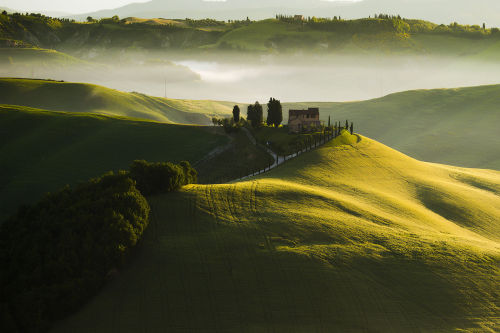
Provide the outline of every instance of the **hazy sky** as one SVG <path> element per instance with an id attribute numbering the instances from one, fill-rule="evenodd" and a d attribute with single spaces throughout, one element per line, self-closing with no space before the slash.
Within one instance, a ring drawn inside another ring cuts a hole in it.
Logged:
<path id="1" fill-rule="evenodd" d="M 29 11 L 59 11 L 71 13 L 82 13 L 105 9 L 110 9 L 125 5 L 126 4 L 134 2 L 146 2 L 150 0 L 48 0 L 44 1 L 36 0 L 0 0 L 0 6 L 7 7 L 18 10 Z"/>
<path id="2" fill-rule="evenodd" d="M 75 14 L 84 13 L 105 9 L 112 9 L 131 3 L 147 2 L 151 0 L 43 0 L 45 1 L 37 0 L 0 0 L 0 6 L 7 7 L 21 11 L 54 11 L 71 13 Z M 358 0 L 322 0 L 325 1 L 360 1 Z M 204 0 L 207 1 L 222 1 L 220 0 Z"/>

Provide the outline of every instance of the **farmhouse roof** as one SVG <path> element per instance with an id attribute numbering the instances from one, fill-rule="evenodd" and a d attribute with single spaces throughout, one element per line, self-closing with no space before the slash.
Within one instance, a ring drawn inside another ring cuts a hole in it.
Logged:
<path id="1" fill-rule="evenodd" d="M 319 115 L 319 108 L 310 108 L 306 110 L 289 110 L 289 114 L 290 116 L 305 115 Z"/>

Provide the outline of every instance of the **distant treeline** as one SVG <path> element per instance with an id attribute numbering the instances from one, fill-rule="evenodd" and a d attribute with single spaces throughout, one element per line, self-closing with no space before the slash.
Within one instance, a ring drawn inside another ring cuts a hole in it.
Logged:
<path id="1" fill-rule="evenodd" d="M 486 28 L 486 24 L 478 25 L 461 25 L 455 22 L 448 25 L 443 24 L 439 25 L 423 20 L 409 19 L 403 18 L 399 15 L 376 14 L 372 17 L 363 19 L 351 20 L 345 20 L 340 17 L 326 18 L 307 17 L 302 19 L 295 16 L 277 15 L 278 20 L 292 24 L 300 24 L 318 30 L 333 32 L 348 33 L 378 33 L 383 32 L 435 34 L 447 34 L 461 37 L 472 38 L 481 38 L 491 36 L 500 37 L 500 29 L 496 28 Z"/>
<path id="2" fill-rule="evenodd" d="M 98 291 L 111 278 L 126 261 L 127 257 L 140 240 L 148 224 L 150 209 L 145 195 L 175 191 L 184 185 L 197 182 L 197 173 L 187 161 L 179 164 L 165 163 L 149 163 L 145 161 L 135 161 L 128 172 L 109 173 L 72 188 L 68 186 L 58 192 L 47 194 L 36 205 L 20 207 L 18 213 L 0 226 L 0 323 L 0 332 L 46 332 L 53 322 L 73 312 Z"/>

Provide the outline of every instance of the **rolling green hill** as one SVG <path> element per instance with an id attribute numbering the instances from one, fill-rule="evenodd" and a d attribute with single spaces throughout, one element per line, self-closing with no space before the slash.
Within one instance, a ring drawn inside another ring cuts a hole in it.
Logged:
<path id="1" fill-rule="evenodd" d="M 294 332 L 431 332 L 470 331 L 494 332 L 499 326 L 500 240 L 500 172 L 477 170 L 420 162 L 364 137 L 358 143 L 336 146 L 341 140 L 352 141 L 345 131 L 341 138 L 317 150 L 307 153 L 264 175 L 246 181 L 220 185 L 189 185 L 180 192 L 151 198 L 153 218 L 139 253 L 127 269 L 121 271 L 105 290 L 78 313 L 56 327 L 53 332 L 222 331 L 254 332 L 259 331 Z"/>
<path id="2" fill-rule="evenodd" d="M 210 117 L 214 115 L 229 114 L 232 110 L 233 103 L 227 102 L 180 100 L 167 99 L 148 96 L 137 93 L 126 93 L 96 85 L 40 80 L 1 78 L 0 83 L 0 101 L 4 104 L 27 106 L 46 110 L 104 114 L 153 120 L 170 123 L 197 124 L 210 124 Z"/>
<path id="3" fill-rule="evenodd" d="M 84 66 L 88 65 L 84 61 L 58 51 L 31 47 L 25 48 L 0 48 L 0 65 L 23 66 L 40 66 L 44 67 L 51 66 L 60 66 L 65 67 L 71 65 L 77 65 Z"/>
<path id="4" fill-rule="evenodd" d="M 500 138 L 495 135 L 500 118 L 500 114 L 497 110 L 500 103 L 500 85 L 450 89 L 418 90 L 392 94 L 382 98 L 364 101 L 343 103 L 314 102 L 294 103 L 283 103 L 284 122 L 286 125 L 289 109 L 313 107 L 320 107 L 321 119 L 326 122 L 331 115 L 333 122 L 339 120 L 343 122 L 347 119 L 355 122 L 356 131 L 421 160 L 467 167 L 486 168 L 500 170 Z M 20 105 L 55 111 L 87 112 L 189 124 L 210 124 L 210 116 L 215 115 L 223 117 L 231 115 L 234 102 L 181 100 L 158 98 L 136 93 L 125 93 L 95 85 L 38 80 L 8 79 L 0 79 L 0 100 L 7 104 Z M 240 104 L 243 116 L 246 116 L 246 104 Z"/>
<path id="5" fill-rule="evenodd" d="M 452 89 L 421 90 L 398 93 L 372 100 L 346 103 L 284 103 L 285 116 L 290 108 L 306 108 L 312 106 L 320 107 L 321 120 L 327 121 L 330 114 L 333 121 L 348 119 L 355 122 L 355 130 L 415 158 L 422 160 L 460 166 L 500 170 L 500 138 L 497 134 L 500 121 L 500 113 L 498 107 L 500 103 L 500 85 L 494 85 Z"/>
<path id="6" fill-rule="evenodd" d="M 133 160 L 144 159 L 151 161 L 174 161 L 188 160 L 193 163 L 201 159 L 212 150 L 228 141 L 227 137 L 219 135 L 204 127 L 177 125 L 115 117 L 87 113 L 55 112 L 16 106 L 0 105 L 0 203 L 0 221 L 14 212 L 20 204 L 34 202 L 45 192 L 57 190 L 66 184 L 74 184 L 102 174 L 110 170 L 127 169 Z"/>

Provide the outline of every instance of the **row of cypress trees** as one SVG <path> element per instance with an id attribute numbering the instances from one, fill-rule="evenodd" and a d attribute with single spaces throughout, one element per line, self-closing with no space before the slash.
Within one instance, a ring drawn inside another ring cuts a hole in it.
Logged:
<path id="1" fill-rule="evenodd" d="M 266 122 L 268 126 L 272 126 L 277 127 L 281 124 L 283 120 L 282 107 L 280 101 L 272 97 L 267 104 L 268 115 Z M 254 128 L 262 126 L 263 121 L 263 108 L 261 104 L 257 101 L 247 107 L 247 119 Z M 235 123 L 238 123 L 240 119 L 240 109 L 238 105 L 235 105 L 233 109 L 233 119 Z"/>

